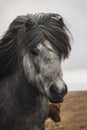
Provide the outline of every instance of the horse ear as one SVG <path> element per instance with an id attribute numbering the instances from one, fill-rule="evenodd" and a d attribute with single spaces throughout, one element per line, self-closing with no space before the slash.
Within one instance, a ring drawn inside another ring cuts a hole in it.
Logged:
<path id="1" fill-rule="evenodd" d="M 26 29 L 30 29 L 35 25 L 33 21 L 30 20 L 32 19 L 28 19 L 27 21 L 26 19 L 25 27 Z"/>
<path id="2" fill-rule="evenodd" d="M 60 18 L 58 22 L 61 27 L 63 28 L 64 27 L 64 23 L 62 18 Z"/>

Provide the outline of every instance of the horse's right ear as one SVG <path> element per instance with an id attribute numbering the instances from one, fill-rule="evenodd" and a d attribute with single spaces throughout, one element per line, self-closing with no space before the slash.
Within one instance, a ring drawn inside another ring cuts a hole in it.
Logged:
<path id="1" fill-rule="evenodd" d="M 29 17 L 27 21 L 26 19 L 25 28 L 28 29 L 32 29 L 32 28 L 35 24 Z"/>

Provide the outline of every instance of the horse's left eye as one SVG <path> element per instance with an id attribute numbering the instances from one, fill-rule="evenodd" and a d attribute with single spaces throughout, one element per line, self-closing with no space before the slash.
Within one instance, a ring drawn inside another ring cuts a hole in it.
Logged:
<path id="1" fill-rule="evenodd" d="M 33 56 L 38 56 L 38 50 L 35 49 L 30 51 Z"/>

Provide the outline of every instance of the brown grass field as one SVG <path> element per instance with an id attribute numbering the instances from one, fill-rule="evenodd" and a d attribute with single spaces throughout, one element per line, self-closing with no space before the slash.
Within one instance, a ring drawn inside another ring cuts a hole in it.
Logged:
<path id="1" fill-rule="evenodd" d="M 54 122 L 50 119 L 47 120 L 45 124 L 45 130 L 87 130 L 87 91 L 76 91 L 74 92 L 69 92 L 65 98 L 64 102 L 61 105 L 61 114 L 60 112 L 61 118 L 61 122 L 56 123 Z"/>

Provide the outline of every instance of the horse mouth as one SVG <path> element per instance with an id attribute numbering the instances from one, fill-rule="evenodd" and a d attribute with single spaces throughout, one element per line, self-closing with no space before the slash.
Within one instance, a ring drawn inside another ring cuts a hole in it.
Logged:
<path id="1" fill-rule="evenodd" d="M 58 100 L 60 99 L 56 100 L 51 100 L 51 103 L 62 103 L 63 101 L 63 99 Z"/>
<path id="2" fill-rule="evenodd" d="M 49 99 L 51 103 L 62 103 L 64 99 L 64 97 L 61 93 L 60 95 L 57 91 L 52 91 L 49 96 Z"/>
<path id="3" fill-rule="evenodd" d="M 56 96 L 58 97 L 52 96 L 50 97 L 49 98 L 50 102 L 53 103 L 62 103 L 64 100 L 62 96 Z"/>

